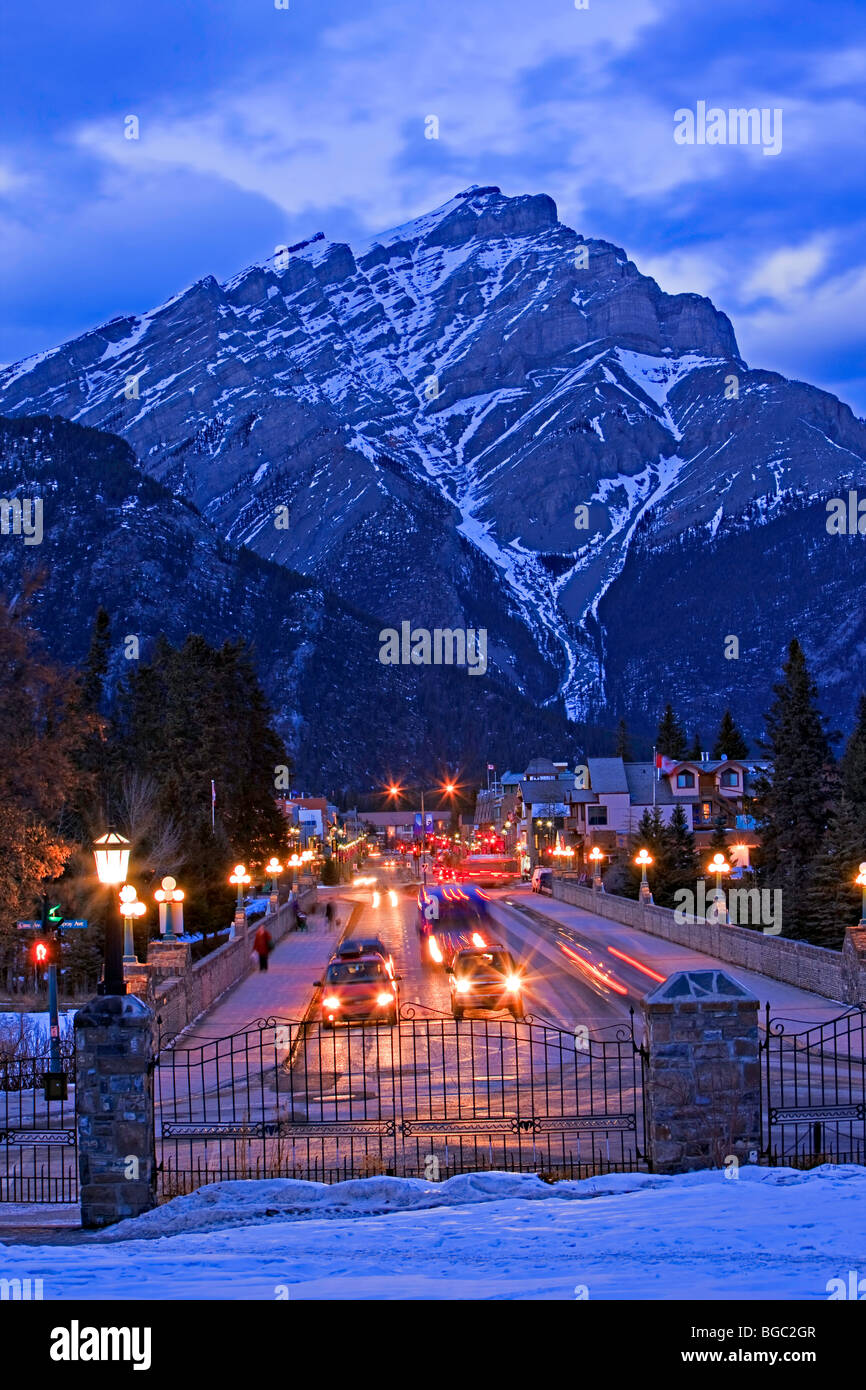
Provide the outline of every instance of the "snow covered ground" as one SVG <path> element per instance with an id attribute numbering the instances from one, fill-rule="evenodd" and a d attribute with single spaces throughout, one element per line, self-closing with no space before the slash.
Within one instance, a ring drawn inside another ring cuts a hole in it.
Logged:
<path id="1" fill-rule="evenodd" d="M 199 1190 L 80 1244 L 32 1246 L 0 1244 L 3 1277 L 43 1278 L 45 1299 L 443 1299 L 826 1300 L 831 1279 L 849 1285 L 849 1270 L 866 1276 L 866 1168 L 825 1166 L 806 1173 L 785 1169 L 744 1168 L 734 1180 L 717 1171 L 670 1177 L 633 1173 L 548 1185 L 533 1176 L 493 1173 L 464 1175 L 442 1183 L 377 1177 L 330 1186 L 287 1180 L 224 1183 Z"/>

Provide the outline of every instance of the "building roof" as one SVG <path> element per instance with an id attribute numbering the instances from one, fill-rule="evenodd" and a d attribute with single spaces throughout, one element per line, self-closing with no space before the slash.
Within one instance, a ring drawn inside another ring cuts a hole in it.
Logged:
<path id="1" fill-rule="evenodd" d="M 543 758 L 536 758 L 531 760 L 524 773 L 524 777 L 528 779 L 541 778 L 555 778 L 557 774 L 557 769 L 555 765 L 551 760 Z"/>
<path id="2" fill-rule="evenodd" d="M 658 805 L 680 804 L 685 798 L 675 796 L 666 777 L 655 780 L 655 769 L 652 762 L 645 763 L 628 763 L 623 765 L 631 804 L 641 806 L 652 806 L 653 802 Z"/>
<path id="3" fill-rule="evenodd" d="M 590 784 L 593 791 L 597 793 L 625 793 L 629 792 L 629 787 L 622 758 L 614 757 L 612 758 L 587 758 L 587 764 L 590 775 Z"/>
<path id="4" fill-rule="evenodd" d="M 518 786 L 522 779 L 523 774 L 519 773 L 513 773 L 509 771 L 503 774 L 499 780 L 502 786 Z"/>
<path id="5" fill-rule="evenodd" d="M 566 781 L 551 778 L 520 782 L 520 789 L 524 804 L 535 804 L 553 802 L 567 802 L 571 797 L 574 787 L 573 780 Z"/>

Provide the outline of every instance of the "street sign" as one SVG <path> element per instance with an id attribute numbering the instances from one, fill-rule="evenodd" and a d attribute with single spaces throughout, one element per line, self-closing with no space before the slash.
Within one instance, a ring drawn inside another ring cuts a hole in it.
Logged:
<path id="1" fill-rule="evenodd" d="M 87 929 L 89 925 L 89 919 L 64 919 L 63 921 L 51 923 L 55 926 L 59 926 L 61 930 Z M 17 925 L 18 929 L 33 930 L 42 930 L 42 924 L 40 920 L 18 920 Z"/>

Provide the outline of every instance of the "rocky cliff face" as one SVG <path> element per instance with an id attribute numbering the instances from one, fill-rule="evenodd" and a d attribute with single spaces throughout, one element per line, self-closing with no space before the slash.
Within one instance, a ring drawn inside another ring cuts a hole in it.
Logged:
<path id="1" fill-rule="evenodd" d="M 54 417 L 0 419 L 0 497 L 41 501 L 41 542 L 33 544 L 12 529 L 0 539 L 0 594 L 17 601 L 28 573 L 40 576 L 31 614 L 54 656 L 72 664 L 85 656 L 95 611 L 103 604 L 112 616 L 112 685 L 123 679 L 129 660 L 147 660 L 160 632 L 180 643 L 189 632 L 202 633 L 214 646 L 242 635 L 253 647 L 259 671 L 281 732 L 295 757 L 299 784 L 350 799 L 418 766 L 480 776 L 487 756 L 503 767 L 537 739 L 577 754 L 576 730 L 555 710 L 541 714 L 494 671 L 480 681 L 457 669 L 383 666 L 378 660 L 380 621 L 345 603 L 319 584 L 225 540 L 187 501 L 181 501 L 138 468 L 131 447 L 118 437 Z"/>
<path id="2" fill-rule="evenodd" d="M 840 476 L 856 477 L 866 457 L 866 425 L 828 393 L 745 366 L 729 320 L 700 295 L 666 295 L 615 246 L 583 237 L 559 222 L 553 200 L 473 187 L 429 214 L 353 250 L 317 235 L 220 285 L 210 276 L 142 318 L 121 319 L 0 373 L 0 409 L 13 415 L 48 412 L 123 435 L 148 473 L 195 506 L 224 537 L 332 587 L 346 600 L 390 623 L 489 627 L 492 664 L 527 697 L 564 703 L 573 716 L 603 716 L 621 705 L 609 654 L 620 645 L 618 597 L 629 613 L 636 582 L 645 629 L 683 648 L 683 665 L 690 666 L 698 641 L 722 646 L 704 593 L 698 640 L 687 593 L 661 603 L 648 579 L 651 557 L 682 537 L 688 547 L 721 546 L 736 532 L 758 588 L 767 565 L 761 528 L 744 544 L 739 520 L 785 514 L 792 494 L 826 499 Z M 651 656 L 636 695 L 649 720 L 666 692 L 667 667 Z M 789 633 L 758 614 L 755 647 L 764 653 L 767 686 Z M 695 700 L 715 710 L 720 699 L 717 678 L 694 687 Z M 793 574 L 794 599 L 787 623 L 805 610 L 806 575 Z M 636 534 L 642 535 L 642 583 L 628 562 Z M 754 727 L 760 712 L 750 704 L 743 717 Z M 288 530 L 275 523 L 287 506 Z"/>

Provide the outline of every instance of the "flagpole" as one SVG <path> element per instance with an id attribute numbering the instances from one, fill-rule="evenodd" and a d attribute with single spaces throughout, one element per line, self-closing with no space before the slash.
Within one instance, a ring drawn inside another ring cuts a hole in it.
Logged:
<path id="1" fill-rule="evenodd" d="M 215 834 L 215 802 L 216 798 L 215 791 L 215 784 L 214 780 L 211 780 L 212 799 L 212 834 Z"/>
<path id="2" fill-rule="evenodd" d="M 658 779 L 658 771 L 656 763 L 657 753 L 655 746 L 654 745 L 653 754 L 653 808 L 655 811 L 656 805 L 656 787 Z"/>

